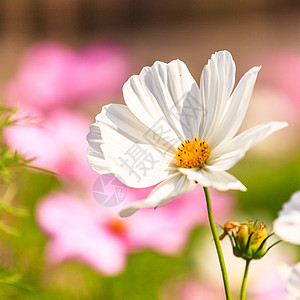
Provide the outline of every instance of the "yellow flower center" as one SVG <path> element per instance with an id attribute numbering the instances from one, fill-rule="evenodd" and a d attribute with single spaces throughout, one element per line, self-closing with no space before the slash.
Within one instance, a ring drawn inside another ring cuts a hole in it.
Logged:
<path id="1" fill-rule="evenodd" d="M 205 141 L 201 140 L 199 141 L 197 137 L 193 137 L 195 138 L 191 141 L 187 138 L 178 148 L 177 146 L 178 151 L 176 153 L 175 158 L 177 162 L 177 166 L 179 166 L 183 168 L 193 168 L 198 166 L 203 167 L 206 161 L 209 156 L 210 152 L 209 146 Z"/>

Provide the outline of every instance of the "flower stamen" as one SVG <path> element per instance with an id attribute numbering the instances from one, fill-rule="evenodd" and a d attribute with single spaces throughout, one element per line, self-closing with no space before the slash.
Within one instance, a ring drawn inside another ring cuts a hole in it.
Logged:
<path id="1" fill-rule="evenodd" d="M 206 161 L 209 156 L 210 152 L 209 146 L 206 142 L 202 140 L 198 140 L 198 138 L 194 137 L 192 141 L 188 139 L 185 139 L 184 143 L 180 143 L 182 144 L 176 148 L 178 149 L 174 158 L 176 159 L 177 165 L 183 168 L 193 168 L 199 166 L 199 167 L 203 167 Z"/>

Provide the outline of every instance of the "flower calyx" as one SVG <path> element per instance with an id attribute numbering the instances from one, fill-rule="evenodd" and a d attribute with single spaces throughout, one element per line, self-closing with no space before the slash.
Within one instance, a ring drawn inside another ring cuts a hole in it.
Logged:
<path id="1" fill-rule="evenodd" d="M 235 256 L 240 257 L 246 260 L 259 259 L 263 257 L 268 251 L 280 241 L 278 241 L 273 244 L 266 249 L 266 242 L 274 233 L 268 234 L 267 229 L 264 223 L 256 221 L 255 222 L 247 220 L 246 223 L 241 223 L 234 221 L 228 221 L 223 227 L 224 233 L 218 238 L 223 239 L 227 235 L 229 236 L 231 244 L 233 248 L 233 252 Z"/>

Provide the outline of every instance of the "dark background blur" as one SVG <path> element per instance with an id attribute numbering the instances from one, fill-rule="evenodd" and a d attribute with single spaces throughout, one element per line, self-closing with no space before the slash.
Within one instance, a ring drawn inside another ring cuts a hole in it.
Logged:
<path id="1" fill-rule="evenodd" d="M 151 64 L 156 60 L 168 61 L 179 57 L 189 65 L 192 73 L 198 78 L 201 70 L 211 53 L 225 48 L 232 52 L 234 57 L 239 65 L 238 76 L 252 64 L 251 57 L 256 57 L 259 52 L 267 52 L 269 48 L 281 48 L 298 51 L 300 46 L 298 38 L 300 34 L 299 18 L 300 14 L 300 2 L 289 0 L 276 0 L 228 1 L 222 0 L 212 1 L 180 0 L 166 1 L 115 0 L 108 1 L 88 0 L 66 0 L 62 1 L 46 0 L 1 0 L 0 5 L 0 75 L 1 89 L 4 82 L 14 74 L 20 56 L 26 47 L 37 41 L 44 40 L 58 40 L 76 48 L 93 41 L 112 40 L 120 42 L 127 47 L 130 53 L 134 57 L 137 73 L 144 64 Z"/>

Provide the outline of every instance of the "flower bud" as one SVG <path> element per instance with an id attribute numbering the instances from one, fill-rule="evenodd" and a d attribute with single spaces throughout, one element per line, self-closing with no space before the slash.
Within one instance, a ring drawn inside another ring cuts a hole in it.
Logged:
<path id="1" fill-rule="evenodd" d="M 266 246 L 266 240 L 272 235 L 268 235 L 266 226 L 261 222 L 258 226 L 256 221 L 253 225 L 253 221 L 248 221 L 245 223 L 240 224 L 240 223 L 233 221 L 229 221 L 223 226 L 224 232 L 222 238 L 227 235 L 229 236 L 233 249 L 234 255 L 242 258 L 246 260 L 259 259 L 263 257 L 269 249 L 265 250 Z"/>

